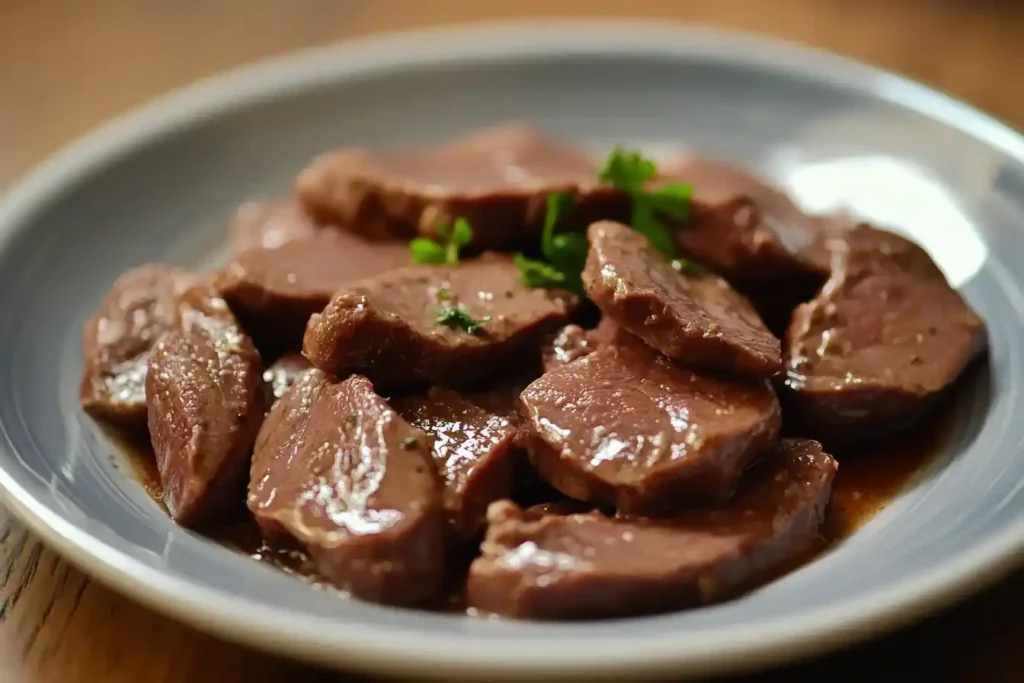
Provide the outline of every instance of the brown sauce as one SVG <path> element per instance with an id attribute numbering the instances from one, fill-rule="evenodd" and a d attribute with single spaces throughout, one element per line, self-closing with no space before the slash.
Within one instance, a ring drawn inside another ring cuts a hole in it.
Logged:
<path id="1" fill-rule="evenodd" d="M 824 526 L 822 544 L 811 556 L 803 558 L 780 575 L 810 561 L 854 532 L 889 504 L 942 453 L 947 443 L 959 402 L 948 396 L 936 406 L 927 418 L 909 430 L 884 440 L 845 448 L 834 447 L 829 451 L 840 463 L 833 485 L 831 499 Z M 207 537 L 227 547 L 321 587 L 332 589 L 321 582 L 306 554 L 299 550 L 272 547 L 264 541 L 254 520 L 245 518 L 206 532 Z M 162 490 L 152 450 L 147 441 L 111 433 L 111 438 L 120 446 L 131 473 L 151 497 L 162 506 Z M 451 583 L 445 596 L 434 608 L 439 611 L 467 613 L 463 580 L 472 557 L 451 558 L 459 570 L 448 572 Z"/>

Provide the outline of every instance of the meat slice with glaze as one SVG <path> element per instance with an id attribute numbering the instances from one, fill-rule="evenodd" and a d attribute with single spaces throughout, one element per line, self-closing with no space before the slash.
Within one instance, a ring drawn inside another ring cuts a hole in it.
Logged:
<path id="1" fill-rule="evenodd" d="M 770 579 L 804 558 L 816 548 L 837 464 L 815 441 L 786 440 L 765 456 L 745 477 L 735 497 L 720 506 L 685 511 L 668 518 L 610 518 L 597 513 L 561 515 L 525 512 L 510 502 L 496 502 L 488 511 L 489 526 L 480 556 L 471 566 L 468 583 L 469 603 L 480 610 L 518 618 L 545 619 L 593 619 L 657 613 L 727 600 Z"/>
<path id="2" fill-rule="evenodd" d="M 322 231 L 312 236 L 293 240 L 273 249 L 254 249 L 242 253 L 215 275 L 214 283 L 244 326 L 253 335 L 262 351 L 269 355 L 301 349 L 302 336 L 310 316 L 323 310 L 334 294 L 346 284 L 409 264 L 408 244 L 398 242 L 373 244 L 360 236 L 331 229 Z"/>
<path id="3" fill-rule="evenodd" d="M 544 371 L 549 371 L 588 355 L 601 346 L 611 342 L 617 334 L 619 326 L 608 317 L 604 317 L 594 329 L 587 329 L 575 324 L 568 324 L 546 340 L 542 348 L 542 359 Z"/>
<path id="4" fill-rule="evenodd" d="M 713 274 L 680 272 L 650 244 L 646 237 L 624 225 L 612 222 L 600 222 L 591 225 L 588 231 L 590 246 L 583 277 L 586 292 L 606 316 L 639 337 L 666 356 L 685 362 L 689 366 L 753 377 L 771 376 L 782 370 L 781 343 L 764 325 L 753 306 L 724 280 Z"/>
<path id="5" fill-rule="evenodd" d="M 483 528 L 487 506 L 492 502 L 510 496 L 512 485 L 512 470 L 515 447 L 516 426 L 507 418 L 487 412 L 451 390 L 433 388 L 426 395 L 401 397 L 392 401 L 392 405 L 410 423 L 433 437 L 433 459 L 445 485 L 444 502 L 453 538 L 457 541 L 471 541 Z"/>
<path id="6" fill-rule="evenodd" d="M 282 199 L 248 201 L 239 206 L 228 223 L 227 245 L 230 251 L 236 255 L 252 249 L 275 249 L 293 240 L 311 237 L 322 230 L 295 198 Z"/>
<path id="7" fill-rule="evenodd" d="M 574 362 L 551 371 L 532 383 L 520 396 L 524 422 L 520 433 L 536 471 L 548 482 L 571 498 L 612 505 L 624 513 L 657 512 L 676 507 L 688 499 L 723 498 L 732 492 L 743 470 L 755 457 L 775 442 L 781 425 L 781 411 L 775 394 L 768 380 L 739 380 L 711 376 L 678 366 L 622 330 L 615 341 Z"/>
<path id="8" fill-rule="evenodd" d="M 83 409 L 94 417 L 133 429 L 144 430 L 147 422 L 146 375 L 151 350 L 161 336 L 177 322 L 179 297 L 193 279 L 189 273 L 158 264 L 147 264 L 134 269 L 120 276 L 83 329 L 83 373 L 80 386 L 80 398 Z"/>
<path id="9" fill-rule="evenodd" d="M 589 216 L 619 215 L 628 207 L 624 194 L 597 186 L 598 168 L 588 154 L 548 139 L 534 129 L 522 124 L 504 124 L 476 131 L 436 146 L 385 150 L 345 149 L 325 154 L 313 161 L 298 177 L 297 193 L 307 208 L 316 215 L 375 237 L 424 235 L 436 239 L 438 226 L 465 217 L 474 227 L 472 249 L 508 249 L 528 244 L 539 236 L 545 215 L 547 195 L 557 191 L 585 195 L 587 205 L 574 210 L 574 220 L 583 221 Z"/>
<path id="10" fill-rule="evenodd" d="M 265 391 L 265 407 L 267 411 L 282 397 L 301 376 L 313 368 L 301 354 L 295 353 L 280 357 L 264 370 L 262 377 Z"/>
<path id="11" fill-rule="evenodd" d="M 394 605 L 416 605 L 435 598 L 444 577 L 445 527 L 441 484 L 431 458 L 431 438 L 404 420 L 375 391 L 368 379 L 357 375 L 340 382 L 314 370 L 303 374 L 271 410 L 260 432 L 253 457 L 247 504 L 267 539 L 277 542 L 293 540 L 307 551 L 322 578 L 360 599 Z"/>
<path id="12" fill-rule="evenodd" d="M 467 386 L 508 370 L 538 348 L 544 335 L 564 324 L 579 300 L 565 291 L 526 288 L 521 282 L 519 270 L 510 258 L 491 254 L 453 266 L 410 266 L 354 283 L 340 290 L 322 312 L 310 318 L 302 351 L 312 364 L 331 374 L 363 373 L 375 381 L 392 387 L 422 384 Z M 458 312 L 458 318 L 478 324 L 480 328 L 468 330 L 456 320 L 445 324 L 445 313 Z"/>
<path id="13" fill-rule="evenodd" d="M 260 357 L 251 340 L 244 334 L 227 305 L 209 285 L 198 283 L 185 290 L 180 301 L 180 323 L 163 335 L 152 351 L 146 381 L 148 401 L 148 424 L 167 511 L 176 522 L 185 526 L 201 526 L 216 522 L 240 502 L 252 447 L 264 415 Z"/>
<path id="14" fill-rule="evenodd" d="M 986 348 L 985 324 L 949 284 L 924 249 L 899 236 L 864 224 L 852 229 L 832 234 L 824 240 L 823 249 L 831 258 L 831 277 L 815 298 L 794 311 L 786 342 L 787 404 L 805 432 L 822 439 L 855 440 L 867 435 L 876 436 L 907 425 L 964 371 Z"/>
<path id="15" fill-rule="evenodd" d="M 815 260 L 806 257 L 804 253 L 820 236 L 819 220 L 806 214 L 786 195 L 742 168 L 700 157 L 688 157 L 663 165 L 658 178 L 651 184 L 678 183 L 692 186 L 691 216 L 675 230 L 677 245 L 684 253 L 733 282 L 743 285 L 771 284 L 792 286 L 819 283 L 828 275 Z"/>

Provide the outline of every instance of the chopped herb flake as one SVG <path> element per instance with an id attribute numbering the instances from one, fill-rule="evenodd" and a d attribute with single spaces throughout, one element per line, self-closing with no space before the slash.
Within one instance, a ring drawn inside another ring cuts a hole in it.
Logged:
<path id="1" fill-rule="evenodd" d="M 522 254 L 516 254 L 515 261 L 520 270 L 522 282 L 528 287 L 539 288 L 557 287 L 582 293 L 582 283 L 581 274 L 585 263 L 589 245 L 585 235 L 576 233 L 555 234 L 555 230 L 559 221 L 572 206 L 572 196 L 567 193 L 548 194 L 544 226 L 541 237 L 541 252 L 545 261 L 531 259 Z"/>
<path id="2" fill-rule="evenodd" d="M 410 243 L 410 250 L 413 263 L 420 264 L 441 264 L 456 265 L 459 261 L 459 252 L 461 248 L 467 245 L 472 241 L 473 233 L 471 226 L 465 218 L 460 217 L 455 219 L 454 224 L 438 223 L 437 232 L 442 241 L 437 241 L 422 237 L 414 238 Z"/>
<path id="3" fill-rule="evenodd" d="M 476 334 L 491 320 L 490 316 L 485 317 L 478 321 L 474 320 L 466 311 L 461 308 L 455 307 L 446 307 L 437 309 L 437 314 L 436 323 L 440 325 L 444 325 L 454 329 L 461 329 L 470 334 Z"/>
<path id="4" fill-rule="evenodd" d="M 451 295 L 448 289 L 444 288 L 439 288 L 436 293 L 436 299 L 441 302 L 451 301 Z"/>
<path id="5" fill-rule="evenodd" d="M 418 440 L 414 437 L 406 437 L 401 443 L 401 448 L 404 450 L 410 450 L 415 449 L 418 445 Z"/>

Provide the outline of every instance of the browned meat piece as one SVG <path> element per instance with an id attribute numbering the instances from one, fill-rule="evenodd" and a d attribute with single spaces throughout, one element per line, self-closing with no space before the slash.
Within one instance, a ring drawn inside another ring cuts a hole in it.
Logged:
<path id="1" fill-rule="evenodd" d="M 805 431 L 822 439 L 851 440 L 874 436 L 907 425 L 935 397 L 954 382 L 970 362 L 986 348 L 985 324 L 950 285 L 923 249 L 897 235 L 863 225 L 827 238 L 824 246 L 831 256 L 832 275 L 815 299 L 795 310 L 788 333 L 785 356 L 789 405 Z"/>
<path id="2" fill-rule="evenodd" d="M 601 221 L 589 227 L 590 248 L 583 276 L 586 292 L 604 314 L 668 357 L 680 360 L 690 366 L 746 376 L 761 377 L 777 374 L 782 368 L 780 341 L 764 326 L 753 306 L 722 279 L 709 273 L 689 274 L 679 272 L 639 233 L 622 224 Z"/>
<path id="3" fill-rule="evenodd" d="M 340 382 L 314 370 L 304 374 L 271 410 L 257 439 L 249 486 L 248 505 L 266 537 L 273 540 L 292 539 L 307 550 L 318 572 L 329 582 L 361 599 L 395 605 L 416 605 L 436 597 L 443 582 L 445 547 L 441 484 L 431 459 L 431 438 L 405 421 L 376 393 L 368 379 L 357 375 Z"/>
<path id="4" fill-rule="evenodd" d="M 486 412 L 450 390 L 433 388 L 424 396 L 410 396 L 392 401 L 392 405 L 408 422 L 434 437 L 433 456 L 435 464 L 445 485 L 444 502 L 453 537 L 457 541 L 471 541 L 483 528 L 487 506 L 492 502 L 510 496 L 516 427 L 509 419 Z"/>
<path id="5" fill-rule="evenodd" d="M 803 212 L 782 192 L 760 180 L 746 170 L 704 158 L 689 157 L 671 165 L 664 165 L 654 185 L 665 183 L 682 183 L 692 186 L 692 215 L 676 232 L 677 244 L 683 252 L 733 282 L 742 284 L 777 283 L 803 284 L 823 281 L 827 273 L 817 264 L 802 254 L 820 235 L 817 221 Z"/>
<path id="6" fill-rule="evenodd" d="M 220 516 L 240 502 L 252 447 L 264 414 L 260 356 L 249 338 L 242 331 L 226 303 L 206 284 L 195 284 L 181 296 L 180 323 L 161 337 L 152 351 L 146 381 L 149 428 L 167 509 L 174 520 L 183 526 L 199 526 L 218 521 Z"/>
<path id="7" fill-rule="evenodd" d="M 293 240 L 307 238 L 317 234 L 320 229 L 314 220 L 295 198 L 260 201 L 250 201 L 240 205 L 229 221 L 227 242 L 229 250 L 236 255 L 252 249 L 275 249 Z"/>
<path id="8" fill-rule="evenodd" d="M 92 416 L 133 429 L 145 430 L 147 413 L 145 387 L 148 361 L 153 346 L 164 332 L 175 324 L 178 314 L 178 299 L 181 293 L 193 280 L 188 273 L 160 265 L 148 264 L 129 271 L 118 278 L 83 330 L 83 374 L 80 387 L 81 406 Z"/>
<path id="9" fill-rule="evenodd" d="M 600 346 L 611 342 L 618 333 L 619 327 L 611 318 L 604 316 L 595 328 L 589 330 L 575 324 L 567 325 L 546 340 L 542 348 L 542 358 L 544 371 L 549 371 L 578 359 L 591 353 Z"/>
<path id="10" fill-rule="evenodd" d="M 537 240 L 543 223 L 547 195 L 554 192 L 585 193 L 587 205 L 574 210 L 574 219 L 580 222 L 595 217 L 617 217 L 628 209 L 626 198 L 618 192 L 597 186 L 598 167 L 588 155 L 544 137 L 535 130 L 522 124 L 506 124 L 480 130 L 438 146 L 398 150 L 346 149 L 322 155 L 300 174 L 297 185 L 298 196 L 313 213 L 374 237 L 421 235 L 436 238 L 438 226 L 460 217 L 468 219 L 474 229 L 473 249 L 508 249 Z"/>
<path id="11" fill-rule="evenodd" d="M 732 380 L 705 375 L 677 366 L 624 331 L 613 342 L 578 360 L 549 372 L 530 385 L 521 396 L 524 423 L 521 433 L 534 467 L 545 480 L 571 498 L 613 505 L 624 513 L 658 511 L 676 506 L 686 497 L 719 498 L 730 495 L 741 473 L 753 458 L 775 442 L 781 423 L 780 406 L 769 382 Z"/>
<path id="12" fill-rule="evenodd" d="M 263 377 L 265 400 L 265 408 L 268 412 L 275 402 L 284 395 L 299 378 L 303 374 L 312 368 L 308 361 L 300 354 L 296 353 L 284 356 L 278 359 L 263 372 Z"/>
<path id="13" fill-rule="evenodd" d="M 335 375 L 356 371 L 389 386 L 424 383 L 446 386 L 465 386 L 500 373 L 538 348 L 544 335 L 564 323 L 579 301 L 571 294 L 559 291 L 527 288 L 521 283 L 518 269 L 510 258 L 491 254 L 453 266 L 412 266 L 354 283 L 339 291 L 322 313 L 312 316 L 305 334 L 303 352 L 313 365 Z M 456 320 L 445 325 L 442 311 L 459 311 L 463 322 L 479 324 L 481 328 L 468 330 Z"/>
<path id="14" fill-rule="evenodd" d="M 409 264 L 409 244 L 397 242 L 372 244 L 360 236 L 335 230 L 325 230 L 313 236 L 294 240 L 274 249 L 256 249 L 242 253 L 215 275 L 214 283 L 265 354 L 274 355 L 282 351 L 300 349 L 305 328 L 310 316 L 323 310 L 334 294 L 346 284 Z"/>
<path id="15" fill-rule="evenodd" d="M 667 519 L 607 518 L 598 513 L 542 516 L 538 519 L 507 502 L 494 503 L 488 511 L 489 526 L 480 557 L 471 566 L 468 585 L 469 604 L 479 609 L 508 616 L 537 619 L 580 619 L 617 617 L 663 612 L 726 600 L 759 585 L 808 555 L 818 545 L 823 517 L 838 464 L 814 441 L 784 441 L 748 473 L 734 498 L 720 506 L 686 511 Z"/>
<path id="16" fill-rule="evenodd" d="M 523 518 L 530 521 L 536 521 L 549 516 L 564 516 L 587 513 L 593 510 L 593 506 L 587 503 L 567 498 L 557 500 L 543 503 L 535 504 L 523 510 Z"/>

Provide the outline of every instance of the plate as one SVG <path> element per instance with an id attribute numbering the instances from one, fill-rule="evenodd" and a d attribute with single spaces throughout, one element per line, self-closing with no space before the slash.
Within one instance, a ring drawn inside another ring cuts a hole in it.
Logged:
<path id="1" fill-rule="evenodd" d="M 115 121 L 47 162 L 7 194 L 0 207 L 0 480 L 6 504 L 49 544 L 104 582 L 165 613 L 229 639 L 332 666 L 395 674 L 516 678 L 529 675 L 625 678 L 733 672 L 796 658 L 888 630 L 957 599 L 1014 567 L 1024 550 L 1024 423 L 1018 417 L 1024 409 L 1024 138 L 981 113 L 905 79 L 823 53 L 751 37 L 654 24 L 592 22 L 494 25 L 397 35 L 297 54 L 209 80 Z M 925 246 L 989 324 L 992 358 L 978 381 L 960 386 L 962 405 L 945 453 L 911 488 L 835 551 L 741 600 L 685 613 L 602 623 L 560 624 L 521 623 L 402 611 L 336 598 L 175 527 L 125 470 L 123 458 L 77 407 L 81 324 L 119 273 L 144 261 L 161 260 L 193 266 L 215 257 L 230 210 L 247 197 L 285 193 L 298 170 L 317 153 L 337 145 L 423 143 L 506 119 L 525 119 L 570 142 L 598 146 L 621 143 L 657 150 L 680 145 L 751 167 L 782 184 L 811 209 L 841 206 L 904 230 Z"/>

